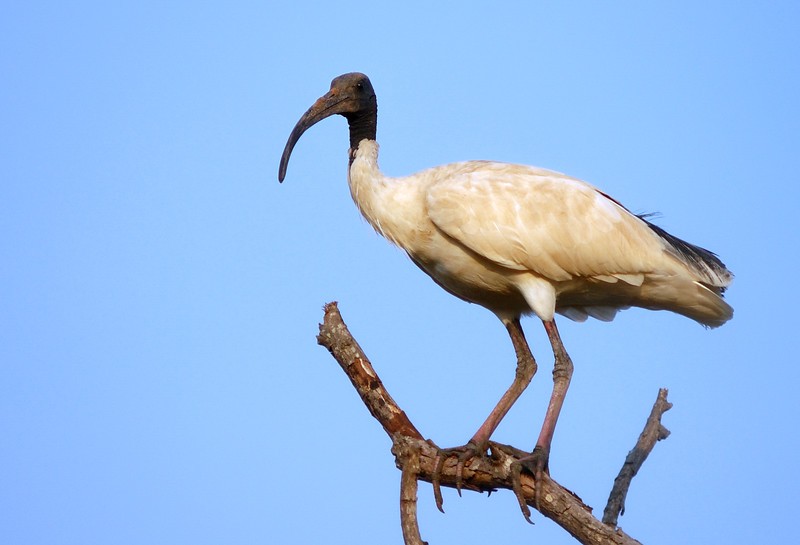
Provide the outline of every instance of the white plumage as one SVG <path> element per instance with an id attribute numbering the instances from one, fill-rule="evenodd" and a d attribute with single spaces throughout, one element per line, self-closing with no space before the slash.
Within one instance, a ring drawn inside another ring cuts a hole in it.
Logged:
<path id="1" fill-rule="evenodd" d="M 552 171 L 520 165 L 482 161 L 463 162 L 432 168 L 408 177 L 390 179 L 378 169 L 377 102 L 370 80 L 363 74 L 353 73 L 334 78 L 329 92 L 318 100 L 300 119 L 288 139 L 280 164 L 279 179 L 283 181 L 292 149 L 305 130 L 326 117 L 339 113 L 349 120 L 350 138 L 348 181 L 354 201 L 367 221 L 382 235 L 405 251 L 436 283 L 455 296 L 493 311 L 506 326 L 516 351 L 518 368 L 513 383 L 483 424 L 466 445 L 446 452 L 457 454 L 462 465 L 472 456 L 485 452 L 491 434 L 530 381 L 537 368 L 519 323 L 520 315 L 533 313 L 543 321 L 555 357 L 553 394 L 533 453 L 520 461 L 539 479 L 548 469 L 549 449 L 557 420 L 574 368 L 561 340 L 553 318 L 556 312 L 578 321 L 591 317 L 611 321 L 618 310 L 632 306 L 679 313 L 709 327 L 718 327 L 731 318 L 734 310 L 721 298 L 733 276 L 713 253 L 678 239 L 640 216 L 634 215 L 615 200 L 585 182 Z"/>
<path id="2" fill-rule="evenodd" d="M 548 170 L 506 163 L 471 161 L 432 168 L 409 177 L 391 178 L 382 175 L 377 165 L 378 143 L 364 139 L 358 146 L 348 176 L 353 199 L 368 222 L 382 235 L 406 251 L 415 263 L 451 293 L 463 299 L 486 306 L 504 320 L 531 311 L 544 321 L 552 320 L 556 310 L 572 319 L 585 319 L 587 314 L 607 321 L 617 309 L 632 306 L 676 311 L 709 326 L 718 326 L 730 317 L 732 310 L 717 293 L 731 282 L 731 274 L 723 268 L 699 267 L 687 260 L 643 220 L 587 183 Z"/>

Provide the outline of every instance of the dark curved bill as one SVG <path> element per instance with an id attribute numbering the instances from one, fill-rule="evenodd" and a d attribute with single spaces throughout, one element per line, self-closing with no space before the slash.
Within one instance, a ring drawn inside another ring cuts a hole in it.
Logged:
<path id="1" fill-rule="evenodd" d="M 343 109 L 337 107 L 348 97 L 342 97 L 338 93 L 331 91 L 316 101 L 302 116 L 293 129 L 288 139 L 281 157 L 278 176 L 279 182 L 284 181 L 289 159 L 295 145 L 304 132 L 309 128 L 320 121 L 332 115 L 343 112 Z"/>

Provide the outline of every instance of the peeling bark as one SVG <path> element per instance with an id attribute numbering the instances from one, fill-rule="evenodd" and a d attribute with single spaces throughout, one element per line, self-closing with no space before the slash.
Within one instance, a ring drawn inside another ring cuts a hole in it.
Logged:
<path id="1" fill-rule="evenodd" d="M 366 355 L 348 330 L 339 312 L 337 303 L 326 304 L 324 318 L 317 341 L 329 351 L 347 375 L 372 416 L 379 422 L 391 439 L 396 465 L 401 471 L 401 525 L 406 545 L 423 545 L 416 516 L 417 480 L 432 482 L 439 448 L 430 440 L 426 440 L 391 396 L 383 384 Z M 521 498 L 528 506 L 535 509 L 536 487 L 540 487 L 538 511 L 570 533 L 578 542 L 588 545 L 631 545 L 640 543 L 616 527 L 616 521 L 607 524 L 597 519 L 579 497 L 546 475 L 536 484 L 529 473 L 521 473 Z M 463 468 L 462 488 L 479 492 L 493 492 L 500 489 L 513 490 L 513 463 L 529 453 L 508 445 L 490 442 L 490 456 L 471 458 Z M 440 478 L 441 485 L 456 488 L 458 460 L 450 456 L 443 465 Z M 641 466 L 642 457 L 635 470 Z"/>

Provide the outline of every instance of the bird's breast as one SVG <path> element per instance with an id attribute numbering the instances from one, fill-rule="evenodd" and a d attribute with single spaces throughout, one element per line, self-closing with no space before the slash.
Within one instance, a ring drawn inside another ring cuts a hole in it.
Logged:
<path id="1" fill-rule="evenodd" d="M 412 261 L 444 289 L 463 300 L 483 306 L 493 311 L 507 313 L 514 315 L 528 311 L 527 304 L 517 288 L 517 276 L 525 273 L 504 268 L 484 258 L 448 237 L 431 224 L 432 232 L 426 243 L 412 248 L 404 248 Z"/>
<path id="2" fill-rule="evenodd" d="M 352 198 L 367 222 L 381 235 L 405 251 L 415 264 L 431 277 L 441 287 L 461 299 L 484 306 L 494 311 L 510 309 L 516 313 L 527 311 L 527 305 L 516 287 L 516 278 L 520 273 L 497 264 L 475 252 L 437 227 L 430 216 L 427 199 L 429 186 L 441 175 L 440 169 L 425 171 L 416 175 L 403 178 L 384 177 L 377 168 L 377 143 L 362 141 L 350 167 L 348 179 Z"/>

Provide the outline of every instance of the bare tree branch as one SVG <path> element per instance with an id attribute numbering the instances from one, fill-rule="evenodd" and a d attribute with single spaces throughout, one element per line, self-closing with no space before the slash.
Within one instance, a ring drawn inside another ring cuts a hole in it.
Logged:
<path id="1" fill-rule="evenodd" d="M 411 480 L 419 479 L 432 483 L 439 448 L 431 442 L 426 441 L 389 394 L 366 356 L 348 330 L 335 303 L 326 304 L 324 320 L 317 338 L 319 344 L 327 348 L 348 376 L 370 412 L 391 438 L 397 467 L 402 470 L 401 515 L 406 545 L 422 543 L 416 519 L 416 485 L 411 485 Z M 535 508 L 535 486 L 541 486 L 539 511 L 562 527 L 581 543 L 587 545 L 628 545 L 641 544 L 618 528 L 603 523 L 593 516 L 591 509 L 574 494 L 547 476 L 535 484 L 531 476 L 524 472 L 521 476 L 522 496 L 526 504 Z M 528 452 L 490 441 L 490 456 L 473 458 L 464 466 L 462 488 L 480 492 L 490 492 L 502 489 L 513 490 L 512 464 Z M 450 456 L 443 464 L 440 479 L 441 485 L 456 488 L 458 460 Z"/>
<path id="2" fill-rule="evenodd" d="M 417 498 L 419 463 L 419 458 L 418 453 L 412 449 L 407 452 L 397 455 L 403 459 L 400 494 L 401 528 L 404 538 L 405 545 L 428 545 L 422 540 L 417 519 Z"/>
<path id="3" fill-rule="evenodd" d="M 320 325 L 320 332 L 317 338 L 318 343 L 328 349 L 343 369 L 372 415 L 381 424 L 388 435 L 393 438 L 397 434 L 411 437 L 422 440 L 422 436 L 391 397 L 358 343 L 351 335 L 338 310 L 337 302 L 333 302 L 325 305 L 324 323 Z"/>
<path id="4" fill-rule="evenodd" d="M 654 447 L 657 441 L 667 438 L 671 432 L 661 424 L 661 416 L 673 406 L 667 401 L 668 389 L 661 388 L 642 432 L 639 437 L 635 446 L 628 454 L 622 467 L 615 481 L 604 511 L 603 523 L 616 527 L 619 515 L 623 515 L 625 511 L 625 499 L 632 480 Z"/>

